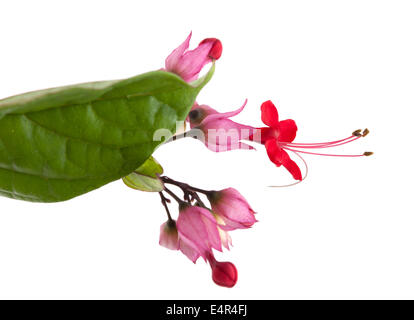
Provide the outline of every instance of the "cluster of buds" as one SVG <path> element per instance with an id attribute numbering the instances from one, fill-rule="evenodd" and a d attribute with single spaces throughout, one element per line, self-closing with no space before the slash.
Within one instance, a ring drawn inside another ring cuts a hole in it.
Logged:
<path id="1" fill-rule="evenodd" d="M 244 197 L 234 187 L 218 191 L 203 190 L 174 180 L 163 175 L 160 179 L 164 182 L 164 191 L 160 192 L 161 200 L 167 212 L 168 220 L 160 226 L 160 245 L 172 250 L 179 250 L 194 263 L 201 257 L 211 265 L 213 281 L 220 286 L 233 287 L 237 281 L 237 270 L 233 263 L 227 262 L 218 262 L 214 256 L 213 249 L 221 252 L 223 247 L 229 250 L 232 243 L 229 231 L 250 228 L 256 221 L 254 212 Z M 176 221 L 172 217 L 168 205 L 171 201 L 164 192 L 178 202 L 179 214 Z M 183 197 L 179 197 L 165 185 L 170 184 L 182 189 Z M 211 205 L 206 206 L 199 195 L 204 195 Z"/>

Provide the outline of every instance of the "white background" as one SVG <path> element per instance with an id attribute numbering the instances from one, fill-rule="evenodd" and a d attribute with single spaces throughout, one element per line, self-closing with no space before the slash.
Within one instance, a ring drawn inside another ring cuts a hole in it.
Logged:
<path id="1" fill-rule="evenodd" d="M 4 1 L 0 2 L 0 98 L 38 89 L 81 82 L 122 78 L 163 67 L 165 57 L 193 30 L 193 47 L 206 36 L 222 39 L 224 51 L 212 80 L 197 99 L 221 111 L 233 110 L 249 98 L 245 111 L 234 120 L 260 126 L 260 104 L 270 98 L 278 106 L 281 119 L 294 118 L 299 128 L 297 141 L 308 142 L 333 140 L 345 137 L 355 129 L 368 127 L 372 133 L 366 138 L 336 151 L 340 153 L 375 151 L 374 157 L 352 159 L 305 156 L 311 171 L 303 183 L 290 188 L 270 189 L 265 186 L 292 182 L 289 173 L 271 164 L 263 149 L 215 154 L 196 141 L 184 140 L 160 148 L 155 154 L 169 176 L 203 188 L 217 189 L 232 186 L 240 190 L 257 212 L 259 221 L 252 229 L 233 232 L 233 250 L 217 255 L 218 259 L 233 261 L 239 270 L 239 283 L 232 289 L 218 287 L 211 282 L 210 267 L 200 260 L 195 266 L 181 254 L 158 246 L 159 225 L 167 219 L 157 195 L 133 191 L 118 181 L 70 201 L 54 204 L 37 204 L 0 198 L 0 298 L 121 298 L 132 299 L 167 298 L 253 299 L 330 298 L 414 298 L 414 221 L 412 201 L 412 124 L 414 100 L 414 7 L 411 1 L 52 1 Z"/>

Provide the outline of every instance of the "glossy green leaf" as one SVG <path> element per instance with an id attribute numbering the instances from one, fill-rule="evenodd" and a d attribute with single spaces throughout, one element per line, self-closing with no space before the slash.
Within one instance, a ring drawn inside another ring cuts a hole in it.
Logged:
<path id="1" fill-rule="evenodd" d="M 123 178 L 124 183 L 130 188 L 142 191 L 153 192 L 161 192 L 164 188 L 163 182 L 159 179 L 159 175 L 163 173 L 163 169 L 161 165 L 151 156 L 136 170 Z"/>
<path id="2" fill-rule="evenodd" d="M 30 201 L 53 202 L 66 200 L 90 191 L 127 175 L 143 164 L 162 141 L 154 141 L 153 137 L 155 130 L 164 128 L 175 133 L 176 121 L 184 121 L 199 92 L 212 76 L 214 69 L 214 64 L 207 75 L 190 85 L 176 75 L 163 71 L 154 71 L 131 78 L 122 80 L 89 83 L 32 92 L 0 100 L 0 194 L 8 197 Z"/>

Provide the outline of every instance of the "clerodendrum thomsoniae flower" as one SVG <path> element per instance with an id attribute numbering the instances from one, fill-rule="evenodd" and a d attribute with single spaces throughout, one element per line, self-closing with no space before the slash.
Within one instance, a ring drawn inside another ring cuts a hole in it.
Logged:
<path id="1" fill-rule="evenodd" d="M 179 250 L 194 263 L 201 257 L 211 265 L 213 281 L 220 286 L 231 287 L 237 283 L 237 270 L 233 263 L 227 262 L 218 262 L 214 256 L 213 249 L 221 252 L 223 247 L 229 249 L 232 243 L 229 232 L 236 229 L 246 229 L 252 227 L 256 222 L 255 213 L 243 196 L 235 188 L 228 188 L 218 191 L 209 191 L 200 189 L 164 176 L 160 178 L 164 184 L 171 184 L 181 189 L 185 196 L 181 199 L 167 187 L 160 193 L 162 201 L 167 211 L 168 220 L 161 225 L 160 240 L 160 245 L 173 250 Z M 300 181 L 304 178 L 300 169 L 296 162 L 291 159 L 289 153 L 293 153 L 304 161 L 299 153 L 319 155 L 353 157 L 370 156 L 371 152 L 353 155 L 340 155 L 309 152 L 308 149 L 320 149 L 340 146 L 359 139 L 370 133 L 367 129 L 354 131 L 350 137 L 329 142 L 311 143 L 293 143 L 298 129 L 294 120 L 290 119 L 280 121 L 277 109 L 270 100 L 265 102 L 261 105 L 261 120 L 267 126 L 257 128 L 252 126 L 241 124 L 230 119 L 240 113 L 246 106 L 247 100 L 240 108 L 234 111 L 221 113 L 207 105 L 195 102 L 187 117 L 191 130 L 176 136 L 171 141 L 187 136 L 199 139 L 212 151 L 219 152 L 237 149 L 254 149 L 249 143 L 255 142 L 265 146 L 269 159 L 278 167 L 282 166 L 287 169 L 294 179 Z M 202 41 L 196 49 L 188 50 L 191 33 L 184 42 L 167 57 L 164 70 L 176 73 L 184 80 L 189 82 L 196 79 L 204 65 L 217 59 L 221 56 L 222 48 L 221 42 L 214 38 L 209 38 Z M 179 203 L 179 214 L 177 220 L 172 219 L 166 203 L 170 201 L 164 196 L 164 191 Z M 209 202 L 209 206 L 205 205 L 199 194 L 203 195 Z"/>

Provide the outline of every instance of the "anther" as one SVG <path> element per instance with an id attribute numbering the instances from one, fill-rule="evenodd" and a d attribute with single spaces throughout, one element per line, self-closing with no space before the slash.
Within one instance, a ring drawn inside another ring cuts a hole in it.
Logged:
<path id="1" fill-rule="evenodd" d="M 367 128 L 365 129 L 364 130 L 362 134 L 362 137 L 364 137 L 369 134 L 369 130 Z"/>
<path id="2" fill-rule="evenodd" d="M 357 130 L 355 130 L 352 134 L 353 136 L 360 137 L 362 135 L 361 132 L 363 130 L 359 129 Z"/>
<path id="3" fill-rule="evenodd" d="M 370 156 L 374 154 L 373 152 L 364 152 L 363 155 L 366 156 Z"/>

